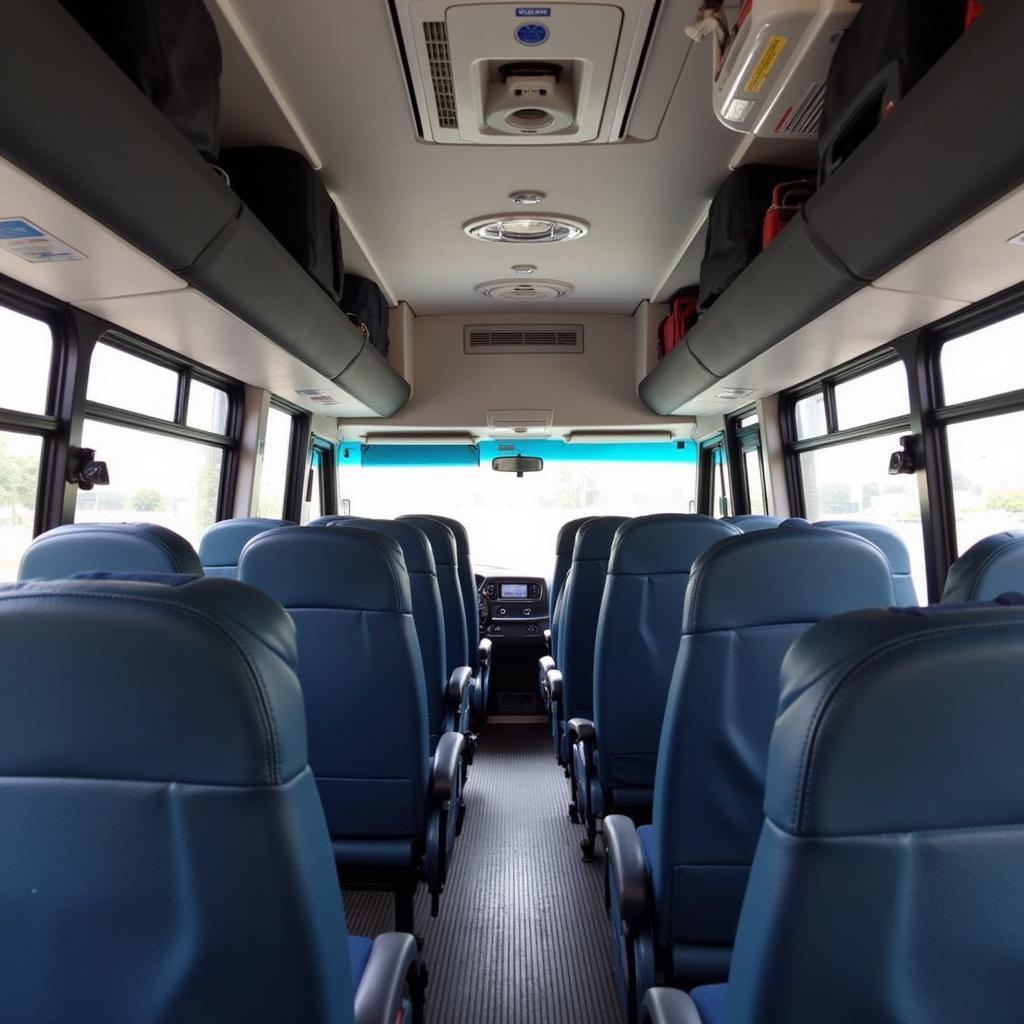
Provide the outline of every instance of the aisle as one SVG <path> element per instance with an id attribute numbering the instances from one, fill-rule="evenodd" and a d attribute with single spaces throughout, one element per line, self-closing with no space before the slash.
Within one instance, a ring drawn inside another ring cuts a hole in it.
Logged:
<path id="1" fill-rule="evenodd" d="M 430 919 L 428 900 L 422 886 L 416 908 L 417 929 L 425 941 L 424 955 L 429 965 L 428 1020 L 432 1024 L 621 1024 L 614 987 L 603 904 L 603 861 L 583 865 L 579 855 L 580 828 L 569 823 L 566 813 L 568 786 L 554 760 L 549 733 L 544 726 L 490 725 L 482 735 L 467 790 L 467 817 L 438 919 Z M 355 934 L 373 935 L 393 927 L 392 900 L 380 893 L 346 893 L 349 931 Z"/>

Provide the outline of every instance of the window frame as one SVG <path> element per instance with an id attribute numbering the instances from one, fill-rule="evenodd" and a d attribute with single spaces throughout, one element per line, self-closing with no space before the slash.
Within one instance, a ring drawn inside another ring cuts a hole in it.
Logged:
<path id="1" fill-rule="evenodd" d="M 732 477 L 733 472 L 726 435 L 723 431 L 698 442 L 697 511 L 715 518 L 735 515 L 735 492 Z M 723 516 L 713 507 L 716 495 L 719 499 L 725 496 L 729 503 L 729 509 Z M 715 484 L 716 470 L 723 492 L 718 493 Z M 720 453 L 720 462 L 716 462 L 716 453 Z"/>
<path id="2" fill-rule="evenodd" d="M 319 478 L 319 490 L 321 515 L 337 515 L 338 499 L 336 456 L 337 446 L 332 442 L 314 433 L 310 433 L 309 454 L 303 491 L 303 505 L 308 504 L 312 499 L 313 467 L 313 458 L 319 453 L 321 463 Z"/>
<path id="3" fill-rule="evenodd" d="M 767 515 L 769 507 L 764 461 L 763 444 L 759 420 L 745 427 L 741 426 L 742 421 L 752 416 L 759 417 L 757 406 L 751 405 L 729 415 L 726 420 L 726 435 L 729 468 L 732 476 L 732 515 L 751 514 L 750 497 L 750 483 L 746 469 L 745 455 L 752 450 L 758 453 L 759 481 L 763 506 Z"/>
<path id="4" fill-rule="evenodd" d="M 271 395 L 268 410 L 275 409 L 288 415 L 291 420 L 291 429 L 285 478 L 283 509 L 279 517 L 300 524 L 305 496 L 306 472 L 311 449 L 309 443 L 312 419 L 309 413 L 275 395 Z M 264 441 L 267 428 L 264 424 Z"/>

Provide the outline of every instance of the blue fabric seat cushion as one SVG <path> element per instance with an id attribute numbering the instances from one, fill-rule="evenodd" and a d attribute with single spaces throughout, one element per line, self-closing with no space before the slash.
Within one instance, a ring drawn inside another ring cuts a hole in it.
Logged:
<path id="1" fill-rule="evenodd" d="M 713 985 L 702 986 L 693 990 L 690 994 L 700 1013 L 702 1024 L 726 1024 L 726 1006 L 728 985 L 724 983 Z"/>
<path id="2" fill-rule="evenodd" d="M 357 989 L 370 957 L 374 943 L 372 939 L 358 936 L 349 936 L 348 940 L 353 992 Z"/>

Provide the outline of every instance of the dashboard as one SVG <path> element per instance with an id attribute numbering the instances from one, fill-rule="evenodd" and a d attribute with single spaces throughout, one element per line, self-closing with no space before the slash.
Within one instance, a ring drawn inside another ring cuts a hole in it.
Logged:
<path id="1" fill-rule="evenodd" d="M 484 578 L 479 585 L 481 635 L 493 639 L 516 639 L 525 640 L 540 639 L 548 625 L 548 587 L 544 578 L 511 576 L 490 576 Z"/>

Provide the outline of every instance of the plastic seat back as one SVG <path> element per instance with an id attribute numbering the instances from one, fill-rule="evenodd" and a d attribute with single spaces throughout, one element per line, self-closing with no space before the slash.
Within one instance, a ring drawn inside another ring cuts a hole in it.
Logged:
<path id="1" fill-rule="evenodd" d="M 429 759 L 426 696 L 422 662 L 412 611 L 409 579 L 399 542 L 377 531 L 352 527 L 323 529 L 287 527 L 258 536 L 243 549 L 238 578 L 272 595 L 291 615 L 298 634 L 299 672 L 308 723 L 310 764 L 317 782 L 336 853 L 350 855 L 359 846 L 372 846 L 375 858 L 401 862 L 414 855 L 425 820 Z"/>
<path id="2" fill-rule="evenodd" d="M 245 544 L 254 537 L 268 530 L 295 524 L 287 520 L 257 517 L 225 520 L 215 523 L 205 531 L 201 539 L 198 553 L 205 575 L 237 578 L 238 561 Z"/>
<path id="3" fill-rule="evenodd" d="M 598 768 L 602 787 L 620 809 L 651 803 L 659 737 L 678 647 L 685 591 L 694 559 L 712 544 L 741 532 L 729 524 L 703 515 L 665 514 L 632 518 L 618 529 L 611 551 L 596 635 L 594 674 L 594 718 L 599 750 Z"/>
<path id="4" fill-rule="evenodd" d="M 1024 592 L 1024 530 L 1002 532 L 980 540 L 955 561 L 950 569 L 942 597 L 942 603 L 957 603 L 992 600 L 1006 592 Z"/>
<path id="5" fill-rule="evenodd" d="M 293 1020 L 352 1023 L 353 999 L 343 911 L 324 818 L 307 760 L 302 698 L 295 672 L 295 630 L 287 615 L 268 597 L 231 580 L 192 578 L 180 585 L 104 580 L 37 581 L 0 587 L 0 643 L 6 663 L 0 682 L 0 915 L 0 988 L 7 1021 L 218 1021 Z"/>
<path id="6" fill-rule="evenodd" d="M 839 1024 L 901 1019 L 949 1024 L 962 1021 L 1016 1021 L 1024 994 L 1023 888 L 1019 883 L 1024 847 L 1020 724 L 1024 717 L 1021 653 L 1024 648 L 1024 606 L 982 605 L 859 613 L 818 625 L 795 644 L 783 664 L 781 696 L 768 764 L 765 817 L 742 912 L 727 996 L 728 1020 L 762 1024 L 774 1021 L 827 1021 Z"/>
<path id="7" fill-rule="evenodd" d="M 671 948 L 678 972 L 721 974 L 726 966 L 761 822 L 766 759 L 778 700 L 780 667 L 789 645 L 815 622 L 854 609 L 892 606 L 894 599 L 890 568 L 878 547 L 849 533 L 817 529 L 799 520 L 775 530 L 747 534 L 717 543 L 695 560 L 685 596 L 681 639 L 658 752 L 650 851 L 658 942 Z"/>
<path id="8" fill-rule="evenodd" d="M 19 580 L 67 578 L 81 572 L 121 572 L 202 575 L 203 571 L 199 557 L 188 541 L 165 527 L 142 523 L 118 523 L 102 524 L 78 523 L 61 526 L 40 535 L 29 546 L 22 559 L 19 571 Z"/>
<path id="9" fill-rule="evenodd" d="M 894 529 L 885 525 L 866 521 L 848 520 L 826 520 L 814 524 L 820 527 L 840 530 L 858 535 L 873 543 L 880 548 L 888 561 L 892 572 L 896 604 L 900 606 L 917 606 L 919 602 L 912 575 L 910 554 L 905 541 Z"/>

